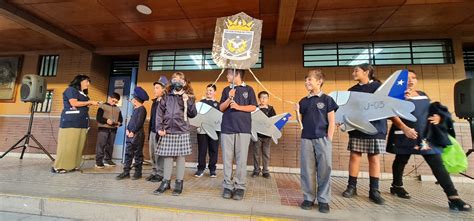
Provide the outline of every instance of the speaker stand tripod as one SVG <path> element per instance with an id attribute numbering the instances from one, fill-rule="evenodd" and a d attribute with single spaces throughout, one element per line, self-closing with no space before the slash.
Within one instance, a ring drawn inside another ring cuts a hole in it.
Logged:
<path id="1" fill-rule="evenodd" d="M 28 129 L 26 134 L 18 141 L 11 147 L 0 156 L 0 159 L 4 157 L 6 155 L 11 151 L 16 149 L 23 148 L 20 157 L 20 159 L 24 159 L 23 158 L 26 148 L 33 148 L 41 150 L 53 161 L 55 160 L 50 154 L 40 143 L 34 136 L 31 131 L 32 129 L 34 115 L 37 104 L 36 102 L 33 102 L 31 106 L 31 114 L 30 116 Z M 30 138 L 34 143 L 38 146 L 30 146 Z M 20 145 L 19 144 L 23 142 L 24 140 L 24 144 Z"/>
<path id="2" fill-rule="evenodd" d="M 467 118 L 467 119 L 470 124 L 471 137 L 472 143 L 471 149 L 469 149 L 466 153 L 466 157 L 467 157 L 474 152 L 474 118 Z M 474 179 L 474 176 L 469 175 L 465 173 L 459 173 L 462 175 L 471 179 Z"/>

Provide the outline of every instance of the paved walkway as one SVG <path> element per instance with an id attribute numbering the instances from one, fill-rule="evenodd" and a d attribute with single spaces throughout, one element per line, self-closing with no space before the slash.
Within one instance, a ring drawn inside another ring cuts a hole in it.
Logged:
<path id="1" fill-rule="evenodd" d="M 406 188 L 412 194 L 412 199 L 408 200 L 397 198 L 388 193 L 391 180 L 382 180 L 381 185 L 381 190 L 387 205 L 381 206 L 371 203 L 368 198 L 368 180 L 362 178 L 359 182 L 359 196 L 352 199 L 342 198 L 341 193 L 346 187 L 346 178 L 333 176 L 331 214 L 319 214 L 316 207 L 313 211 L 302 211 L 298 206 L 302 199 L 302 194 L 299 188 L 299 176 L 294 174 L 273 173 L 271 179 L 248 177 L 248 188 L 243 201 L 224 200 L 220 196 L 221 192 L 222 172 L 218 171 L 218 178 L 210 178 L 207 173 L 199 179 L 193 176 L 194 170 L 187 168 L 184 185 L 184 193 L 178 197 L 171 196 L 171 191 L 162 196 L 150 194 L 159 184 L 147 182 L 143 179 L 135 181 L 131 180 L 116 181 L 115 177 L 120 171 L 120 166 L 109 169 L 93 169 L 94 161 L 86 161 L 83 166 L 83 171 L 66 174 L 50 174 L 51 161 L 44 159 L 38 159 L 26 158 L 22 160 L 11 157 L 0 159 L 0 194 L 6 197 L 19 196 L 26 196 L 68 201 L 94 202 L 115 205 L 130 205 L 151 208 L 171 208 L 201 214 L 242 214 L 251 216 L 241 216 L 236 220 L 274 217 L 315 220 L 474 220 L 474 212 L 468 213 L 451 212 L 448 208 L 446 198 L 440 187 L 434 183 L 411 180 L 406 180 Z M 458 183 L 456 186 L 463 199 L 474 204 L 474 184 Z M 1 201 L 0 209 L 8 207 L 7 202 Z M 149 171 L 149 167 L 145 167 L 145 177 Z"/>
<path id="2" fill-rule="evenodd" d="M 35 215 L 22 213 L 2 212 L 0 212 L 0 220 L 5 221 L 73 221 L 73 219 L 60 218 L 56 217 L 44 216 Z"/>

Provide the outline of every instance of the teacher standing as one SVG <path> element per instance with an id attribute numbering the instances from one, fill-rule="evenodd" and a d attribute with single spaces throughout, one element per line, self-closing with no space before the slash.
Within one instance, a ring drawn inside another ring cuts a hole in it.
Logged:
<path id="1" fill-rule="evenodd" d="M 86 141 L 87 132 L 89 125 L 89 106 L 94 105 L 98 105 L 98 101 L 91 101 L 87 94 L 90 83 L 90 78 L 86 75 L 79 74 L 71 82 L 68 87 L 63 93 L 63 103 L 64 107 L 61 114 L 60 125 L 58 136 L 57 157 L 54 163 L 52 170 L 53 173 L 65 173 L 78 170 L 82 159 L 82 154 Z"/>

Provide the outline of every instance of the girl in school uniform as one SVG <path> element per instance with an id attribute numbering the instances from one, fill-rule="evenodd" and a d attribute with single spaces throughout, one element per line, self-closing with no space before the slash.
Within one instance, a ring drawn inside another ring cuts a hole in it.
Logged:
<path id="1" fill-rule="evenodd" d="M 380 163 L 380 154 L 384 153 L 386 148 L 387 120 L 383 119 L 384 120 L 372 121 L 371 123 L 378 131 L 378 133 L 374 135 L 369 135 L 356 130 L 349 132 L 349 137 L 348 150 L 350 151 L 349 172 L 349 177 L 347 189 L 342 194 L 345 198 L 350 198 L 357 194 L 357 179 L 360 167 L 360 160 L 365 152 L 368 156 L 369 165 L 370 185 L 369 196 L 370 200 L 377 204 L 384 204 L 384 200 L 380 194 L 379 189 Z M 358 83 L 349 89 L 349 91 L 353 91 L 369 93 L 373 93 L 381 86 L 381 82 L 375 78 L 374 68 L 369 64 L 366 63 L 355 66 L 352 74 L 354 79 Z"/>
<path id="2" fill-rule="evenodd" d="M 187 119 L 195 117 L 198 114 L 194 104 L 195 100 L 193 90 L 190 83 L 182 72 L 177 72 L 172 75 L 171 82 L 166 88 L 166 95 L 163 96 L 156 111 L 156 117 L 155 128 L 160 138 L 156 154 L 164 158 L 164 177 L 159 188 L 153 192 L 160 195 L 170 188 L 170 183 L 173 166 L 173 161 L 176 160 L 176 178 L 175 187 L 173 191 L 173 195 L 181 195 L 183 188 L 183 181 L 185 169 L 185 156 L 192 154 L 190 136 L 190 126 Z"/>

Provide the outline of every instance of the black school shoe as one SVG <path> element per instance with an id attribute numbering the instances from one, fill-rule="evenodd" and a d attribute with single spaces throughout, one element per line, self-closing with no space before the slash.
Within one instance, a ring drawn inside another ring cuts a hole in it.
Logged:
<path id="1" fill-rule="evenodd" d="M 348 185 L 346 189 L 342 194 L 343 197 L 347 198 L 351 198 L 356 195 L 357 195 L 357 188 L 355 186 L 349 185 Z"/>
<path id="2" fill-rule="evenodd" d="M 133 174 L 132 179 L 133 180 L 137 180 L 142 178 L 142 172 L 137 172 L 137 171 Z"/>
<path id="3" fill-rule="evenodd" d="M 385 201 L 382 197 L 378 189 L 371 189 L 369 192 L 369 199 L 373 202 L 379 205 L 384 205 Z"/>
<path id="4" fill-rule="evenodd" d="M 319 202 L 318 204 L 319 208 L 319 212 L 324 213 L 328 213 L 330 212 L 330 208 L 328 203 L 323 203 Z"/>
<path id="5" fill-rule="evenodd" d="M 128 178 L 130 178 L 130 173 L 128 172 L 123 172 L 117 176 L 116 179 L 117 180 L 122 180 Z"/>
<path id="6" fill-rule="evenodd" d="M 163 177 L 159 175 L 155 174 L 157 175 L 153 175 L 150 179 L 149 181 L 152 182 L 161 182 L 163 179 Z"/>
<path id="7" fill-rule="evenodd" d="M 262 176 L 267 179 L 270 179 L 271 178 L 270 173 L 263 173 L 263 175 Z"/>
<path id="8" fill-rule="evenodd" d="M 399 197 L 399 198 L 410 199 L 411 197 L 407 191 L 402 187 L 400 187 L 392 186 L 390 189 L 390 193 L 393 195 L 395 195 Z"/>
<path id="9" fill-rule="evenodd" d="M 232 198 L 232 194 L 233 194 L 232 190 L 225 188 L 224 189 L 222 196 L 224 199 L 228 199 Z"/>
<path id="10" fill-rule="evenodd" d="M 310 201 L 306 200 L 304 200 L 301 204 L 301 206 L 300 204 L 301 209 L 307 210 L 311 210 L 313 207 L 314 203 Z"/>

